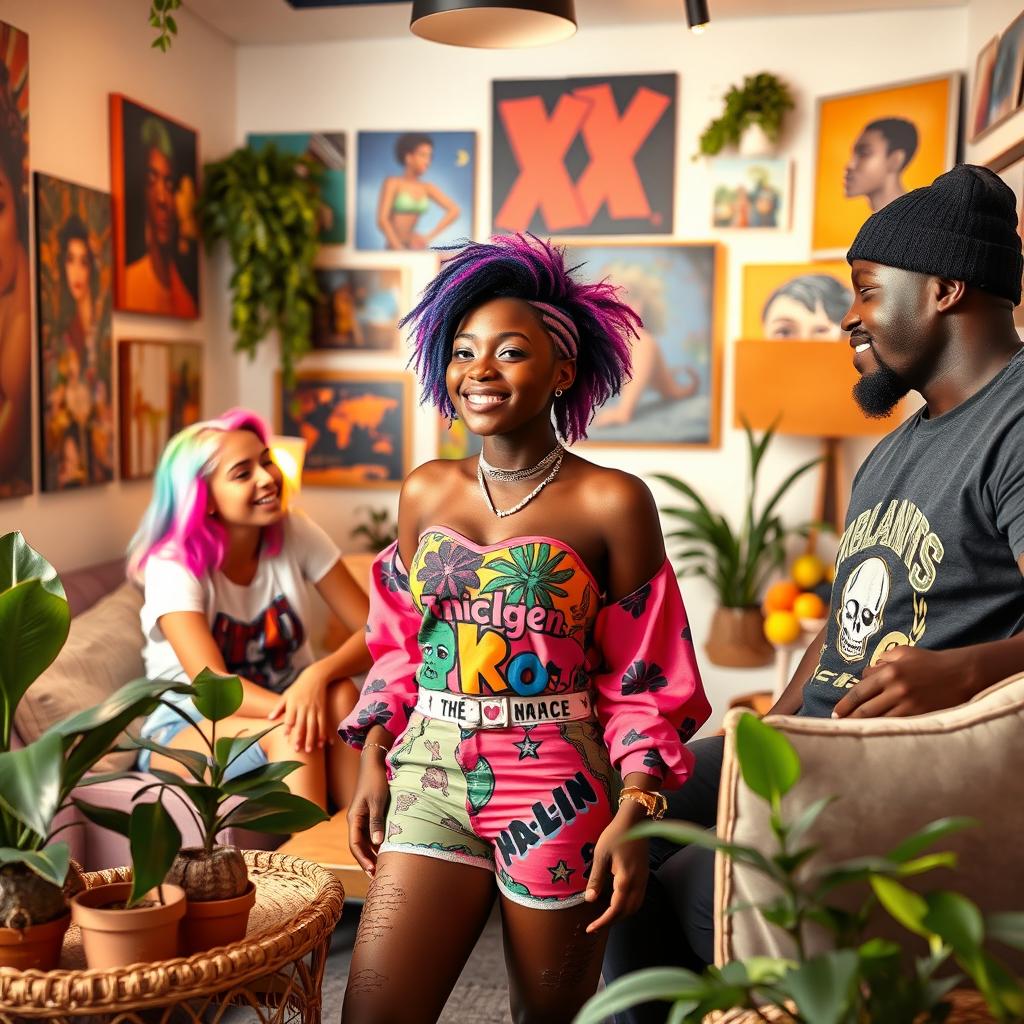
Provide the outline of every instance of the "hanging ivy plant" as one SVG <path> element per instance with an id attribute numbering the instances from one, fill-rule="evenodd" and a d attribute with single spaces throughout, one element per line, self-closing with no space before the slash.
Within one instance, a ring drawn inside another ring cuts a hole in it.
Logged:
<path id="1" fill-rule="evenodd" d="M 153 48 L 157 48 L 166 53 L 170 48 L 173 36 L 177 35 L 177 24 L 172 12 L 180 8 L 182 0 L 151 0 L 149 23 L 152 27 L 158 29 L 159 35 L 151 44 Z"/>
<path id="2" fill-rule="evenodd" d="M 313 268 L 318 242 L 318 216 L 323 169 L 307 157 L 281 153 L 271 144 L 259 150 L 240 148 L 221 161 L 205 165 L 204 183 L 198 206 L 201 230 L 208 249 L 221 240 L 227 241 L 233 265 L 231 325 L 236 334 L 235 349 L 253 356 L 260 341 L 275 328 L 280 340 L 281 364 L 286 387 L 294 382 L 294 362 L 309 348 L 314 308 L 319 295 Z"/>

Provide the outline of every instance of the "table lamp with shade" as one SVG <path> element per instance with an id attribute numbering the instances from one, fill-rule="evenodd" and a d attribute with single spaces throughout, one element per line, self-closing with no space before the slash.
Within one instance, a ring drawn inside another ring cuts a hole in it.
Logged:
<path id="1" fill-rule="evenodd" d="M 285 481 L 287 494 L 293 503 L 299 493 L 307 444 L 304 438 L 292 436 L 273 435 L 268 442 L 272 459 L 281 471 Z"/>

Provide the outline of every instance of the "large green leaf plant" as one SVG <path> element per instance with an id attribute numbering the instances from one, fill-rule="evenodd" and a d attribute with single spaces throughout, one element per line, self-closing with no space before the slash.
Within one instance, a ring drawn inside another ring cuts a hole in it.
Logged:
<path id="1" fill-rule="evenodd" d="M 737 723 L 736 752 L 746 786 L 769 804 L 771 829 L 778 848 L 774 854 L 723 840 L 699 827 L 678 821 L 644 824 L 625 837 L 655 836 L 717 850 L 771 880 L 777 894 L 760 905 L 731 907 L 729 913 L 752 909 L 788 937 L 794 957 L 755 957 L 709 968 L 702 974 L 679 968 L 650 968 L 618 979 L 587 1003 L 574 1024 L 597 1024 L 627 1007 L 656 999 L 671 1003 L 670 1024 L 699 1023 L 711 1011 L 737 1008 L 755 1011 L 766 1003 L 775 1004 L 787 1024 L 859 1024 L 881 1020 L 889 1024 L 928 1024 L 945 1020 L 951 1007 L 945 997 L 966 975 L 983 996 L 993 1017 L 999 1022 L 1024 1020 L 1024 987 L 986 948 L 991 939 L 1024 950 L 1024 912 L 984 915 L 962 894 L 942 890 L 919 894 L 902 883 L 904 879 L 957 864 L 954 852 L 927 852 L 939 840 L 974 823 L 968 818 L 945 818 L 930 823 L 883 856 L 868 856 L 813 867 L 817 847 L 801 841 L 833 799 L 823 798 L 809 805 L 794 821 L 785 819 L 780 801 L 800 779 L 800 760 L 788 739 L 750 713 Z M 925 940 L 928 952 L 907 967 L 899 944 L 869 935 L 872 915 L 879 906 L 911 933 Z M 809 925 L 832 937 L 828 951 L 811 953 L 805 944 Z M 834 892 L 859 884 L 863 899 L 840 906 L 832 902 Z M 948 973 L 954 963 L 964 974 Z"/>
<path id="2" fill-rule="evenodd" d="M 665 537 L 681 542 L 681 550 L 673 553 L 679 576 L 704 576 L 712 585 L 722 606 L 730 608 L 746 608 L 758 605 L 766 582 L 784 563 L 786 537 L 807 533 L 810 524 L 786 527 L 777 509 L 784 496 L 798 479 L 822 461 L 820 457 L 805 462 L 790 473 L 776 489 L 759 512 L 757 506 L 758 473 L 775 430 L 769 429 L 758 439 L 747 423 L 743 423 L 751 462 L 746 502 L 740 529 L 735 530 L 725 516 L 713 510 L 694 488 L 678 477 L 657 473 L 654 477 L 680 492 L 687 501 L 686 505 L 660 508 L 662 513 L 681 522 L 681 528 L 667 533 Z"/>
<path id="3" fill-rule="evenodd" d="M 69 636 L 70 612 L 63 587 L 53 567 L 25 541 L 20 531 L 0 536 L 0 868 L 21 868 L 59 889 L 66 882 L 70 855 L 68 843 L 54 837 L 69 825 L 54 828 L 55 817 L 71 803 L 71 794 L 100 759 L 113 748 L 121 733 L 136 718 L 153 710 L 169 684 L 164 680 L 138 679 L 128 683 L 102 703 L 59 722 L 30 744 L 12 750 L 15 711 L 30 686 L 55 659 Z M 11 884 L 9 872 L 5 877 L 5 886 Z"/>

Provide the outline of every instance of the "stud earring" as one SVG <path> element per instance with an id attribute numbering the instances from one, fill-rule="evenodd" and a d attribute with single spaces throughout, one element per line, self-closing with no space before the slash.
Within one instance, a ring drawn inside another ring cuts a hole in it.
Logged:
<path id="1" fill-rule="evenodd" d="M 560 388 L 555 390 L 554 394 L 556 398 L 560 398 L 563 394 L 564 393 L 563 389 L 560 389 Z"/>

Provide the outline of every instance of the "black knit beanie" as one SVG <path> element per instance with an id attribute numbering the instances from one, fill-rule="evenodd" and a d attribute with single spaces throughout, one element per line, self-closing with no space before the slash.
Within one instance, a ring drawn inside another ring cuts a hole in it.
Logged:
<path id="1" fill-rule="evenodd" d="M 991 170 L 975 165 L 961 164 L 936 178 L 930 186 L 920 187 L 897 198 L 867 219 L 846 256 L 849 262 L 860 259 L 911 271 L 957 280 L 1020 304 L 1023 261 L 1021 243 L 1017 230 L 1016 199 L 1011 189 Z"/>

